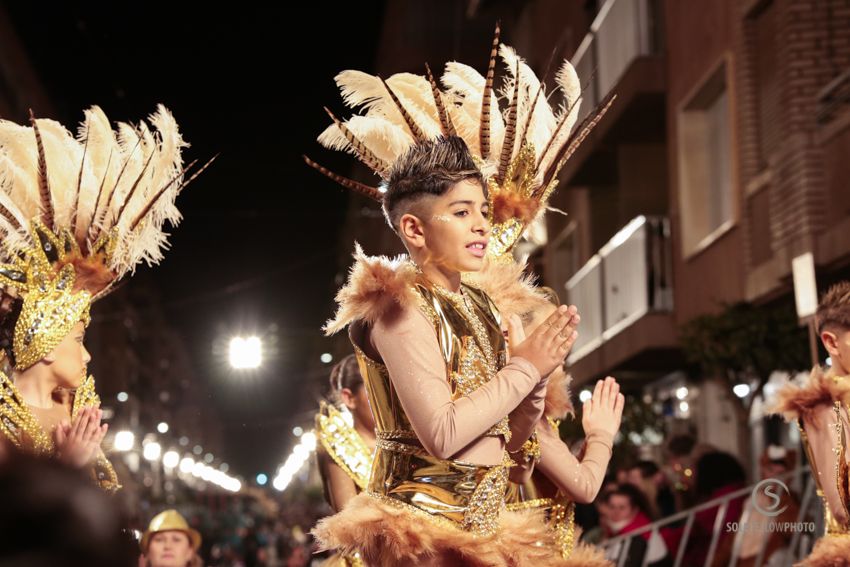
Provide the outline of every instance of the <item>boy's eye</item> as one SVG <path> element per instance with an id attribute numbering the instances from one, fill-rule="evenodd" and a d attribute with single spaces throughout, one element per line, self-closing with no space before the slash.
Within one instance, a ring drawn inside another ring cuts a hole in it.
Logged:
<path id="1" fill-rule="evenodd" d="M 456 212 L 455 211 L 455 216 L 462 217 L 466 216 L 469 214 L 467 210 L 461 210 Z"/>

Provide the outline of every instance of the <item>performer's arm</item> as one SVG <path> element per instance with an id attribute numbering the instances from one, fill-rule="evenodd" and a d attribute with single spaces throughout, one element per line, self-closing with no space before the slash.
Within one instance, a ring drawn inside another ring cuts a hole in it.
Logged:
<path id="1" fill-rule="evenodd" d="M 333 460 L 324 449 L 318 448 L 317 455 L 320 471 L 324 484 L 326 498 L 333 509 L 338 512 L 358 493 L 354 481 Z"/>
<path id="2" fill-rule="evenodd" d="M 537 429 L 541 452 L 540 462 L 536 465 L 548 478 L 575 501 L 581 503 L 592 502 L 601 487 L 609 461 L 612 455 L 613 438 L 619 428 L 624 404 L 624 397 L 619 392 L 619 386 L 614 379 L 609 377 L 597 383 L 591 399 L 585 402 L 582 412 L 582 422 L 586 435 L 586 444 L 583 458 L 579 461 L 570 451 L 554 429 L 543 424 Z"/>
<path id="3" fill-rule="evenodd" d="M 385 317 L 374 324 L 369 339 L 386 365 L 404 410 L 418 438 L 429 453 L 439 458 L 449 458 L 486 433 L 491 427 L 517 407 L 540 381 L 540 375 L 533 363 L 516 356 L 491 380 L 468 395 L 452 400 L 452 393 L 446 377 L 446 367 L 433 326 L 417 308 L 398 308 L 392 317 Z"/>
<path id="4" fill-rule="evenodd" d="M 543 424 L 537 431 L 542 456 L 536 466 L 544 474 L 562 491 L 577 503 L 589 503 L 593 501 L 602 485 L 607 467 L 612 454 L 613 436 L 607 431 L 593 430 L 587 433 L 584 457 L 580 461 L 573 455 L 554 429 Z"/>

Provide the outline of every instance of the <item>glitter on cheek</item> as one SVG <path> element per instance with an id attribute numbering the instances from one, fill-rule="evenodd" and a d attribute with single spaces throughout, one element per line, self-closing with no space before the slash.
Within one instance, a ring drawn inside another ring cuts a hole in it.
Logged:
<path id="1" fill-rule="evenodd" d="M 432 217 L 432 220 L 442 222 L 447 222 L 445 223 L 451 222 L 452 218 L 447 215 L 441 214 L 437 214 Z"/>

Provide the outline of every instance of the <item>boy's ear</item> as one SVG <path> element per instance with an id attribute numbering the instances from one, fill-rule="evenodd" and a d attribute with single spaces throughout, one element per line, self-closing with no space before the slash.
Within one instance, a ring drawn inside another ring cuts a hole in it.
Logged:
<path id="1" fill-rule="evenodd" d="M 827 330 L 823 330 L 820 337 L 823 344 L 828 353 L 832 356 L 838 356 L 838 347 L 837 345 L 838 339 L 835 333 Z"/>
<path id="2" fill-rule="evenodd" d="M 421 248 L 425 246 L 425 235 L 424 226 L 420 218 L 410 213 L 406 213 L 399 219 L 399 233 L 406 244 L 411 245 L 416 248 Z"/>

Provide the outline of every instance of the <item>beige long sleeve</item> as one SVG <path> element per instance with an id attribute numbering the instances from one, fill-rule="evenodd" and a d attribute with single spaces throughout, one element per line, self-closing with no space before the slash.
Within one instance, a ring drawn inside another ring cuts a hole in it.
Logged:
<path id="1" fill-rule="evenodd" d="M 579 461 L 570 451 L 567 445 L 561 440 L 556 431 L 543 421 L 537 429 L 541 452 L 541 457 L 536 467 L 562 491 L 577 503 L 590 503 L 595 499 L 603 483 L 606 470 L 612 454 L 613 438 L 609 433 L 595 430 L 586 433 L 586 445 L 584 457 Z"/>
<path id="2" fill-rule="evenodd" d="M 511 432 L 511 438 L 507 446 L 508 451 L 512 453 L 520 450 L 525 441 L 529 439 L 533 433 L 537 424 L 543 415 L 545 407 L 546 388 L 548 380 L 548 376 L 540 380 L 531 392 L 509 416 L 509 420 Z"/>
<path id="3" fill-rule="evenodd" d="M 484 436 L 489 429 L 516 408 L 540 382 L 540 376 L 536 368 L 528 361 L 515 357 L 491 380 L 471 393 L 453 400 L 450 386 L 446 378 L 446 364 L 442 356 L 434 328 L 420 311 L 412 307 L 406 309 L 398 308 L 395 313 L 376 322 L 370 332 L 370 341 L 386 366 L 403 408 L 420 442 L 429 453 L 439 458 L 451 458 L 462 452 L 466 455 L 475 455 L 477 464 L 492 465 L 501 463 L 501 442 Z M 476 444 L 487 444 L 485 451 L 474 451 Z"/>

